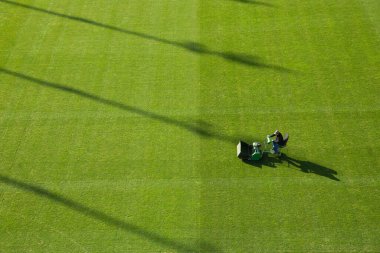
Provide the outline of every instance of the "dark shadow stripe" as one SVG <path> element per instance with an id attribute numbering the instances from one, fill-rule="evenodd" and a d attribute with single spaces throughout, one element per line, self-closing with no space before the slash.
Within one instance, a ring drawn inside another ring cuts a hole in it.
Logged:
<path id="1" fill-rule="evenodd" d="M 57 203 L 76 212 L 114 227 L 119 228 L 125 231 L 139 236 L 157 244 L 173 249 L 179 252 L 187 253 L 194 252 L 199 252 L 198 247 L 194 248 L 147 230 L 135 225 L 113 217 L 103 212 L 86 206 L 80 203 L 48 190 L 39 186 L 17 180 L 0 174 L 0 182 L 26 192 L 32 193 L 36 195 Z"/>
<path id="2" fill-rule="evenodd" d="M 280 72 L 286 72 L 290 73 L 295 71 L 277 65 L 264 63 L 259 57 L 247 54 L 238 53 L 230 52 L 225 52 L 209 49 L 204 45 L 196 42 L 190 41 L 186 41 L 182 42 L 169 40 L 146 34 L 129 30 L 88 19 L 76 16 L 69 15 L 56 12 L 29 5 L 7 0 L 0 0 L 1 2 L 15 6 L 24 8 L 47 14 L 53 15 L 59 17 L 99 27 L 138 37 L 145 39 L 162 43 L 184 49 L 194 53 L 219 57 L 228 61 L 229 61 L 256 68 L 260 68 L 269 69 Z"/>
<path id="3" fill-rule="evenodd" d="M 23 79 L 36 84 L 49 88 L 66 92 L 91 100 L 95 101 L 104 105 L 110 106 L 154 120 L 165 123 L 169 125 L 177 126 L 200 136 L 209 138 L 213 138 L 227 142 L 237 143 L 238 138 L 220 134 L 211 130 L 207 130 L 197 125 L 198 123 L 194 125 L 159 114 L 147 111 L 134 106 L 132 106 L 108 99 L 74 88 L 64 85 L 50 82 L 20 73 L 3 68 L 0 67 L 0 72 L 12 76 Z"/>
<path id="4" fill-rule="evenodd" d="M 260 1 L 248 0 L 231 0 L 233 1 L 242 3 L 247 4 L 258 5 L 268 7 L 273 7 L 271 8 L 276 7 L 273 4 L 265 2 Z"/>

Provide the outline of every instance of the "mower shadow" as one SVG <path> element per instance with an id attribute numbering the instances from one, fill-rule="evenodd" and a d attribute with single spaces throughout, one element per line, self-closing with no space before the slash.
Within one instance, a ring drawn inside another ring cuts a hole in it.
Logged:
<path id="1" fill-rule="evenodd" d="M 262 160 L 258 161 L 242 161 L 245 163 L 258 168 L 263 168 L 264 166 L 269 167 L 276 168 L 280 164 L 287 163 L 288 167 L 292 166 L 298 168 L 302 172 L 307 173 L 311 173 L 328 178 L 335 181 L 340 181 L 336 176 L 338 173 L 334 170 L 317 164 L 309 161 L 305 161 L 296 159 L 288 156 L 286 154 L 282 154 L 281 157 L 276 157 L 265 155 Z"/>
<path id="2" fill-rule="evenodd" d="M 245 163 L 255 167 L 260 168 L 267 167 L 276 168 L 277 166 L 276 164 L 281 162 L 278 159 L 278 158 L 271 157 L 266 155 L 264 155 L 262 159 L 260 161 L 242 160 Z"/>
<path id="3" fill-rule="evenodd" d="M 67 19 L 82 23 L 99 27 L 107 29 L 129 35 L 134 36 L 148 40 L 154 41 L 173 46 L 187 50 L 191 52 L 200 54 L 201 55 L 206 55 L 219 57 L 224 59 L 230 61 L 251 67 L 271 69 L 275 71 L 284 72 L 293 72 L 292 70 L 279 66 L 272 64 L 268 64 L 262 61 L 259 57 L 247 54 L 236 53 L 232 52 L 225 52 L 209 49 L 204 45 L 196 42 L 190 41 L 178 41 L 170 40 L 139 32 L 134 31 L 107 24 L 81 17 L 70 15 L 48 10 L 41 8 L 13 1 L 7 0 L 0 0 L 0 2 L 19 7 Z"/>
<path id="4" fill-rule="evenodd" d="M 31 193 L 49 200 L 88 217 L 102 222 L 106 224 L 125 231 L 126 232 L 137 235 L 159 245 L 173 249 L 177 252 L 189 253 L 192 252 L 199 252 L 201 247 L 202 252 L 223 252 L 219 249 L 208 242 L 202 241 L 198 242 L 195 246 L 188 245 L 165 237 L 156 233 L 142 228 L 133 224 L 114 217 L 96 209 L 84 205 L 71 199 L 67 198 L 60 194 L 51 191 L 36 185 L 25 182 L 0 174 L 0 183 L 16 188 L 25 192 Z"/>

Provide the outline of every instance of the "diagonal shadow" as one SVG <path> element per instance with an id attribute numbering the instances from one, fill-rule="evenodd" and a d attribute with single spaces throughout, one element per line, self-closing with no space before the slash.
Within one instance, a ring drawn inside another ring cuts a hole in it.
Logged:
<path id="1" fill-rule="evenodd" d="M 258 57 L 246 54 L 242 54 L 231 52 L 224 52 L 208 49 L 205 45 L 198 43 L 190 41 L 181 42 L 162 38 L 139 32 L 129 30 L 88 19 L 76 16 L 69 15 L 29 5 L 8 0 L 0 0 L 1 2 L 15 6 L 24 8 L 64 18 L 107 29 L 130 35 L 153 41 L 162 43 L 180 48 L 196 53 L 207 55 L 220 57 L 226 60 L 234 62 L 251 67 L 272 69 L 273 70 L 281 72 L 293 72 L 292 70 L 279 66 L 271 64 L 267 64 L 261 61 Z"/>
<path id="2" fill-rule="evenodd" d="M 74 88 L 60 84 L 50 82 L 30 76 L 17 72 L 6 69 L 0 67 L 0 72 L 14 77 L 20 78 L 41 86 L 53 89 L 70 93 L 87 99 L 92 100 L 105 105 L 110 106 L 154 120 L 162 122 L 166 124 L 176 126 L 203 137 L 212 138 L 231 143 L 236 143 L 239 138 L 236 138 L 232 136 L 224 135 L 214 131 L 209 130 L 205 129 L 210 127 L 203 122 L 196 122 L 196 125 L 171 118 L 167 116 L 145 110 L 141 109 L 140 108 L 122 103 L 98 96 L 79 89 Z"/>
<path id="3" fill-rule="evenodd" d="M 233 1 L 242 3 L 247 4 L 251 4 L 264 6 L 269 7 L 276 7 L 272 4 L 260 1 L 248 0 L 231 0 Z"/>
<path id="4" fill-rule="evenodd" d="M 179 252 L 187 253 L 192 252 L 199 252 L 198 246 L 189 246 L 184 244 L 162 236 L 156 233 L 149 231 L 138 226 L 124 221 L 109 215 L 101 211 L 91 208 L 80 203 L 65 197 L 64 196 L 46 189 L 39 186 L 28 183 L 0 174 L 0 183 L 8 185 L 26 192 L 32 193 L 40 197 L 42 197 L 59 204 L 74 211 L 96 220 L 97 220 L 114 227 L 119 228 L 125 231 L 142 237 L 157 244 L 173 249 Z M 205 251 L 208 248 L 202 246 L 204 244 L 209 245 L 208 249 L 212 249 L 212 252 L 221 252 L 221 250 L 206 242 L 201 241 L 200 245 Z M 211 252 L 210 250 L 205 252 Z"/>
<path id="5" fill-rule="evenodd" d="M 215 51 L 208 49 L 203 44 L 194 42 L 182 42 L 181 46 L 193 52 L 200 53 L 198 54 L 212 55 L 220 57 L 226 60 L 236 62 L 245 65 L 257 68 L 263 68 L 275 70 L 281 72 L 286 72 L 290 73 L 294 71 L 284 67 L 272 64 L 267 64 L 260 60 L 260 57 L 254 56 L 248 54 L 244 54 L 231 52 L 223 52 Z"/>

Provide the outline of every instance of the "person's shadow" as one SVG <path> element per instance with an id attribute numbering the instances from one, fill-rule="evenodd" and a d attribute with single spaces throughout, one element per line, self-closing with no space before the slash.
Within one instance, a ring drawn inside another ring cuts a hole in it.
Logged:
<path id="1" fill-rule="evenodd" d="M 336 176 L 338 173 L 334 170 L 317 164 L 309 161 L 297 160 L 299 159 L 292 158 L 286 155 L 287 154 L 282 154 L 281 159 L 282 160 L 288 162 L 288 168 L 290 164 L 291 165 L 300 169 L 300 171 L 304 172 L 305 173 L 313 173 L 318 175 L 323 176 L 336 181 L 340 181 Z"/>
<path id="2" fill-rule="evenodd" d="M 282 154 L 281 157 L 274 157 L 269 155 L 265 155 L 260 161 L 242 161 L 254 167 L 262 168 L 264 166 L 276 168 L 278 164 L 282 164 L 282 163 L 287 161 L 288 167 L 293 166 L 297 168 L 302 172 L 307 173 L 313 173 L 320 176 L 323 176 L 336 181 L 340 181 L 336 176 L 338 173 L 334 170 L 320 165 L 309 161 L 306 161 L 293 158 L 285 154 Z"/>

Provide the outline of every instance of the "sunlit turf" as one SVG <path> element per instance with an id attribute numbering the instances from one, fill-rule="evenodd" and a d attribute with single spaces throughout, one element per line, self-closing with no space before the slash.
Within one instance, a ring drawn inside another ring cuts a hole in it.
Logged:
<path id="1" fill-rule="evenodd" d="M 370 0 L 316 1 L 250 0 L 149 0 L 99 1 L 0 0 L 0 252 L 380 252 L 379 144 L 377 140 L 379 121 L 379 81 L 380 3 Z M 250 142 L 261 141 L 276 129 L 291 135 L 282 159 L 270 157 L 257 164 L 245 164 L 236 158 L 236 145 L 240 139 Z"/>

